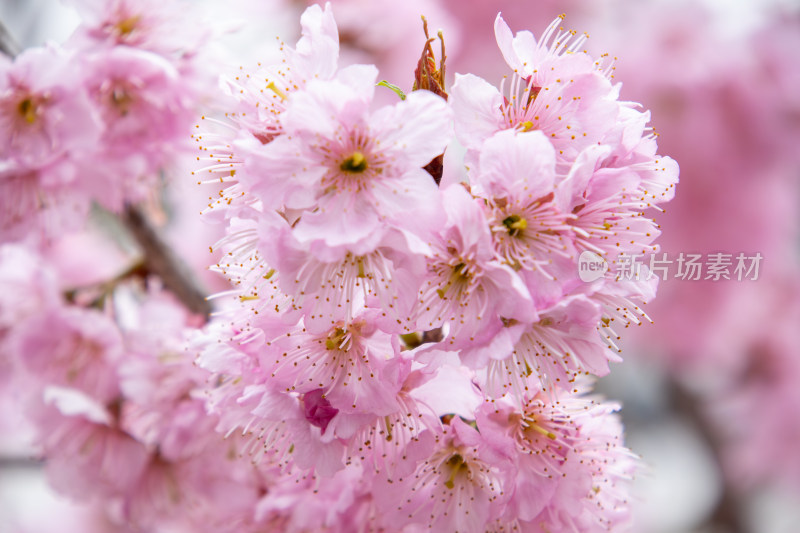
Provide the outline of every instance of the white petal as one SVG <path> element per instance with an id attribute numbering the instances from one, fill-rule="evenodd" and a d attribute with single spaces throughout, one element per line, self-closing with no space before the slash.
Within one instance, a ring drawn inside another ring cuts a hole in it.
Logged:
<path id="1" fill-rule="evenodd" d="M 503 130 L 487 140 L 480 153 L 478 176 L 477 180 L 489 192 L 496 194 L 506 191 L 511 193 L 532 195 L 534 199 L 547 195 L 553 190 L 555 175 L 555 151 L 552 145 L 541 131 L 518 133 L 513 130 Z"/>
<path id="2" fill-rule="evenodd" d="M 443 153 L 452 136 L 453 126 L 452 122 L 453 118 L 452 113 L 445 100 L 429 91 L 419 90 L 409 94 L 406 99 L 392 106 L 381 108 L 370 120 L 370 125 L 381 144 L 382 149 L 400 161 L 405 160 L 411 167 L 422 167 L 427 164 L 435 157 Z"/>
<path id="3" fill-rule="evenodd" d="M 288 52 L 291 63 L 304 75 L 310 78 L 312 76 L 327 80 L 334 75 L 337 66 L 339 51 L 339 41 L 338 30 L 335 22 L 330 4 L 326 4 L 324 12 L 318 5 L 313 5 L 306 9 L 301 18 L 302 36 L 296 45 L 294 53 Z"/>
<path id="4" fill-rule="evenodd" d="M 110 413 L 100 404 L 92 398 L 77 390 L 55 386 L 49 386 L 45 388 L 43 395 L 45 403 L 54 405 L 64 416 L 81 416 L 89 421 L 99 424 L 110 426 L 112 421 Z"/>
<path id="5" fill-rule="evenodd" d="M 518 58 L 513 46 L 514 37 L 509 27 L 502 17 L 501 13 L 498 13 L 494 26 L 495 35 L 498 46 L 507 64 L 516 71 L 522 71 L 522 65 Z"/>
<path id="6" fill-rule="evenodd" d="M 489 137 L 496 132 L 505 128 L 501 107 L 504 99 L 498 90 L 483 79 L 471 74 L 463 75 L 457 75 L 455 82 L 451 89 L 450 96 L 451 105 L 455 115 L 455 133 L 460 142 L 467 148 L 478 148 Z"/>
<path id="7" fill-rule="evenodd" d="M 341 69 L 336 75 L 336 79 L 351 88 L 359 95 L 359 99 L 365 102 L 371 102 L 373 98 L 377 78 L 379 71 L 374 65 L 368 65 L 356 64 Z"/>

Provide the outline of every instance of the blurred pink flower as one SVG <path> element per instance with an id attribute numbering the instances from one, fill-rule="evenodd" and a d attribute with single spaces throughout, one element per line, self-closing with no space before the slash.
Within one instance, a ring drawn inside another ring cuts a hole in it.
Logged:
<path id="1" fill-rule="evenodd" d="M 133 202 L 146 197 L 157 182 L 159 170 L 174 157 L 188 135 L 194 116 L 194 89 L 185 85 L 188 80 L 181 77 L 175 67 L 157 54 L 119 46 L 89 55 L 85 59 L 87 67 L 86 86 L 96 108 L 102 117 L 104 127 L 102 141 L 90 155 L 93 164 L 82 166 L 82 179 L 90 183 L 92 196 L 109 209 L 120 210 L 124 202 Z"/>
<path id="2" fill-rule="evenodd" d="M 10 165 L 30 169 L 45 167 L 72 152 L 91 147 L 98 139 L 99 132 L 96 114 L 92 110 L 82 85 L 84 72 L 72 68 L 70 53 L 58 48 L 50 47 L 28 50 L 19 55 L 13 63 L 4 65 L 0 85 L 0 156 Z"/>
<path id="3" fill-rule="evenodd" d="M 123 356 L 122 338 L 115 324 L 106 316 L 96 311 L 67 307 L 61 307 L 40 312 L 24 321 L 15 329 L 14 352 L 25 368 L 43 384 L 53 384 L 77 389 L 103 405 L 107 405 L 118 399 L 120 393 L 117 366 Z"/>
<path id="4" fill-rule="evenodd" d="M 47 472 L 50 482 L 56 490 L 79 500 L 85 500 L 92 497 L 103 498 L 119 497 L 132 490 L 148 461 L 148 452 L 144 446 L 116 426 L 115 414 L 101 404 L 77 390 L 47 386 L 39 405 L 31 406 L 31 418 L 35 421 L 39 431 L 39 443 L 47 459 Z"/>
<path id="5" fill-rule="evenodd" d="M 192 20 L 192 9 L 187 9 L 190 5 L 180 0 L 67 0 L 77 9 L 82 20 L 82 24 L 73 36 L 69 45 L 88 48 L 111 47 L 120 45 L 137 48 L 178 59 L 195 54 L 200 47 L 202 39 L 209 33 L 197 20 Z"/>
<path id="6" fill-rule="evenodd" d="M 51 47 L 24 51 L 14 62 L 0 65 L 0 185 L 3 209 L 0 215 L 0 242 L 19 238 L 42 226 L 45 234 L 52 234 L 56 228 L 75 227 L 83 220 L 89 203 L 84 195 L 88 192 L 79 178 L 77 163 L 98 142 L 101 129 L 98 115 L 92 107 L 83 86 L 83 71 L 75 66 L 70 53 Z"/>

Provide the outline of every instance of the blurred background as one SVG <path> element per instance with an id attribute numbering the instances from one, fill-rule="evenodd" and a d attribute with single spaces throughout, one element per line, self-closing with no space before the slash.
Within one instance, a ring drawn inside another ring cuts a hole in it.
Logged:
<path id="1" fill-rule="evenodd" d="M 375 62 L 383 78 L 408 90 L 424 39 L 419 15 L 425 14 L 433 31 L 442 28 L 447 46 L 449 80 L 457 72 L 472 72 L 498 84 L 508 70 L 494 41 L 493 21 L 500 10 L 513 31 L 530 30 L 537 36 L 558 14 L 566 13 L 565 27 L 589 33 L 589 53 L 617 56 L 614 80 L 622 84 L 621 99 L 638 102 L 651 111 L 660 153 L 677 159 L 682 171 L 676 197 L 656 219 L 662 226 L 661 250 L 672 263 L 655 300 L 645 308 L 654 322 L 627 332 L 623 340 L 625 362 L 614 366 L 599 388 L 603 395 L 623 402 L 628 445 L 647 465 L 636 481 L 636 533 L 797 533 L 800 529 L 800 211 L 800 6 L 796 0 L 565 0 L 509 1 L 473 0 L 333 0 L 343 44 L 342 63 Z M 0 533 L 89 531 L 100 515 L 95 509 L 70 504 L 49 490 L 37 463 L 24 459 L 30 455 L 25 427 L 9 398 L 0 398 Z M 284 0 L 193 1 L 216 31 L 214 75 L 276 57 L 276 34 L 287 42 L 295 41 L 304 2 Z M 22 48 L 66 40 L 78 22 L 76 12 L 55 0 L 1 0 L 0 19 Z M 174 216 L 169 234 L 199 271 L 209 259 L 201 253 L 217 238 L 195 220 L 194 203 L 191 216 Z M 706 264 L 713 253 L 730 260 L 729 279 L 683 279 L 677 278 L 680 255 L 699 255 Z M 173 184 L 173 197 L 202 199 L 189 180 Z M 757 267 L 738 280 L 734 270 L 738 257 L 758 258 Z M 205 283 L 216 291 L 218 280 L 209 277 Z"/>

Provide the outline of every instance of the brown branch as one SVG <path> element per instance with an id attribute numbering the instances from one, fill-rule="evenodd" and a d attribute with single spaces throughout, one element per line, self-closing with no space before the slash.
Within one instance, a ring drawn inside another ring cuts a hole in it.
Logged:
<path id="1" fill-rule="evenodd" d="M 722 479 L 722 493 L 716 507 L 707 519 L 701 530 L 720 531 L 727 533 L 747 533 L 748 529 L 745 524 L 743 513 L 745 509 L 745 505 L 740 495 L 728 478 L 722 459 L 722 452 L 724 445 L 724 440 L 703 411 L 702 406 L 702 399 L 682 385 L 677 379 L 673 378 L 670 384 L 670 397 L 675 410 L 689 420 L 697 433 L 711 452 Z"/>
<path id="2" fill-rule="evenodd" d="M 127 206 L 121 218 L 124 223 L 142 250 L 144 263 L 147 270 L 161 278 L 165 288 L 172 292 L 189 310 L 208 318 L 212 308 L 188 267 L 175 255 L 167 244 L 163 241 L 142 211 L 137 206 Z"/>
<path id="3" fill-rule="evenodd" d="M 121 219 L 142 250 L 144 256 L 143 263 L 134 265 L 131 272 L 123 273 L 124 278 L 141 271 L 143 266 L 145 270 L 159 276 L 167 289 L 171 291 L 190 311 L 208 318 L 212 310 L 210 305 L 191 272 L 183 262 L 178 259 L 160 237 L 143 212 L 134 206 L 127 206 Z M 11 35 L 0 20 L 0 52 L 12 58 L 18 54 L 20 49 Z M 117 277 L 109 282 L 113 285 L 121 278 Z M 75 293 L 68 293 L 67 298 L 74 297 Z"/>
<path id="4" fill-rule="evenodd" d="M 6 456 L 0 456 L 0 470 L 5 469 L 35 468 L 41 468 L 44 464 L 43 460 L 28 457 Z"/>
<path id="5" fill-rule="evenodd" d="M 0 20 L 0 52 L 9 57 L 12 58 L 16 57 L 20 52 L 20 48 L 15 40 L 2 22 Z"/>

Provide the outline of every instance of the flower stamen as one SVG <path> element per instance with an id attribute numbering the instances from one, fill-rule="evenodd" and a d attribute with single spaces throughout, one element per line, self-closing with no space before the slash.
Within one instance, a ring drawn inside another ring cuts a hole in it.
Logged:
<path id="1" fill-rule="evenodd" d="M 287 95 L 283 91 L 278 88 L 274 81 L 270 81 L 267 85 L 266 87 L 267 89 L 272 91 L 279 97 L 284 101 L 287 99 Z"/>
<path id="2" fill-rule="evenodd" d="M 463 469 L 468 469 L 468 468 L 464 459 L 460 454 L 456 453 L 449 458 L 445 463 L 446 466 L 450 468 L 450 475 L 448 479 L 445 483 L 445 486 L 450 489 L 454 489 L 454 483 L 455 479 L 459 473 Z"/>

